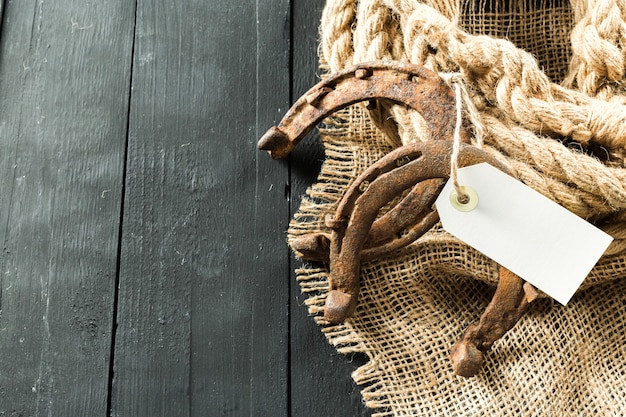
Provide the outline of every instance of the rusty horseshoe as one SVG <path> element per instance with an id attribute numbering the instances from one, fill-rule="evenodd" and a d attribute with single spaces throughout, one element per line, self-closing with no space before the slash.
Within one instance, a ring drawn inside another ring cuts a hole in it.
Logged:
<path id="1" fill-rule="evenodd" d="M 323 119 L 336 111 L 358 102 L 367 101 L 374 104 L 376 99 L 386 99 L 403 104 L 418 111 L 424 118 L 435 139 L 451 138 L 456 124 L 455 118 L 448 115 L 455 115 L 455 94 L 444 81 L 435 73 L 421 66 L 393 61 L 377 61 L 360 64 L 332 75 L 315 85 L 296 102 L 285 115 L 279 125 L 271 128 L 263 135 L 258 143 L 258 148 L 269 152 L 272 158 L 278 159 L 286 157 L 302 139 Z M 461 134 L 461 142 L 470 142 L 466 121 L 463 121 L 465 128 Z"/>
<path id="2" fill-rule="evenodd" d="M 457 122 L 454 92 L 438 75 L 422 67 L 399 62 L 375 62 L 361 64 L 330 76 L 315 86 L 293 105 L 278 126 L 273 127 L 260 139 L 258 147 L 269 152 L 273 158 L 285 158 L 302 138 L 321 120 L 335 111 L 357 102 L 387 99 L 404 104 L 420 112 L 431 130 L 433 141 L 407 144 L 392 151 L 370 166 L 353 181 L 344 194 L 334 214 L 325 220 L 330 233 L 313 233 L 291 239 L 290 245 L 302 258 L 329 263 L 329 291 L 325 302 L 324 317 L 331 324 L 341 323 L 355 311 L 359 293 L 360 262 L 383 256 L 415 241 L 440 220 L 433 204 L 450 175 L 453 133 Z M 479 371 L 484 359 L 484 353 L 519 320 L 537 295 L 537 291 L 515 274 L 501 267 L 499 271 L 499 282 L 494 296 L 477 324 L 470 325 L 463 337 L 451 350 L 452 367 L 456 374 L 468 377 Z M 509 174 L 508 168 L 484 151 L 469 145 L 470 130 L 464 118 L 460 127 L 461 146 L 457 162 L 460 167 L 486 162 Z M 401 200 L 383 214 L 381 210 L 396 201 Z"/>
<path id="3" fill-rule="evenodd" d="M 359 287 L 359 273 L 361 258 L 367 239 L 374 240 L 370 235 L 372 227 L 381 209 L 396 197 L 425 180 L 436 180 L 433 195 L 425 194 L 426 199 L 436 197 L 450 174 L 450 157 L 453 145 L 452 141 L 412 143 L 392 151 L 371 166 L 355 180 L 346 192 L 338 207 L 330 225 L 332 229 L 329 258 L 331 275 L 330 280 L 330 291 L 326 302 L 324 318 L 333 324 L 344 321 L 353 311 L 358 297 Z M 460 167 L 487 162 L 503 170 L 507 168 L 479 149 L 469 145 L 462 145 L 458 160 Z M 417 210 L 413 213 L 425 213 L 422 221 L 418 221 L 419 237 L 439 220 L 431 204 Z M 408 195 L 402 202 L 411 207 L 412 200 L 425 195 L 414 193 Z M 388 172 L 387 167 L 396 166 L 396 160 L 409 158 L 408 162 Z M 397 242 L 389 245 L 390 250 L 403 246 Z M 400 242 L 408 244 L 409 240 L 400 236 Z M 384 254 L 387 250 L 378 248 L 378 255 Z M 386 216 L 382 216 L 379 221 L 384 221 Z"/>

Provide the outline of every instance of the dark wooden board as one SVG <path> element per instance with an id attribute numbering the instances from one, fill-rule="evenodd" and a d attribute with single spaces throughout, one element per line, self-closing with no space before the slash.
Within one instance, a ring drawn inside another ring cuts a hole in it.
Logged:
<path id="1" fill-rule="evenodd" d="M 364 363 L 364 358 L 356 355 L 349 357 L 339 354 L 326 340 L 319 327 L 308 314 L 304 301 L 307 296 L 302 294 L 292 272 L 290 320 L 291 318 L 291 358 L 290 362 L 291 376 L 291 415 L 300 417 L 327 416 L 344 417 L 369 416 L 372 412 L 364 406 L 359 388 L 352 380 L 351 374 L 356 368 Z M 324 1 L 295 0 L 293 4 L 292 73 L 292 102 L 320 80 L 318 49 L 319 41 L 319 27 Z M 291 156 L 291 191 L 292 213 L 296 211 L 307 187 L 314 183 L 321 168 L 324 152 L 317 130 L 300 143 Z M 292 270 L 300 265 L 301 261 L 292 259 Z"/>
<path id="2" fill-rule="evenodd" d="M 289 2 L 283 0 L 246 2 L 138 0 L 127 173 L 112 400 L 112 414 L 122 416 L 279 416 L 288 414 L 288 255 L 284 239 L 290 207 L 285 195 L 288 173 L 286 163 L 273 161 L 256 149 L 256 139 L 284 113 L 289 104 Z"/>
<path id="3" fill-rule="evenodd" d="M 0 237 L 2 244 L 0 259 L 0 416 L 106 416 L 111 335 L 117 262 L 120 212 L 134 16 L 134 4 L 125 0 L 86 2 L 82 0 L 34 1 L 8 0 L 3 4 L 0 50 Z"/>

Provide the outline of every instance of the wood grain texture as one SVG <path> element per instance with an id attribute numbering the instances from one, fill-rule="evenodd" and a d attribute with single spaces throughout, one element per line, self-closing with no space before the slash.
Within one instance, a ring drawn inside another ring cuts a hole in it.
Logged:
<path id="1" fill-rule="evenodd" d="M 307 296 L 301 293 L 292 268 L 290 321 L 291 325 L 291 358 L 290 363 L 291 379 L 291 415 L 301 417 L 325 416 L 346 417 L 369 416 L 372 412 L 364 406 L 359 388 L 352 380 L 351 374 L 356 368 L 364 363 L 364 358 L 356 355 L 349 357 L 339 354 L 326 340 L 319 328 L 308 314 L 304 301 Z M 292 73 L 292 102 L 297 99 L 316 83 L 320 81 L 319 62 L 317 51 L 319 39 L 318 30 L 324 1 L 294 0 L 293 4 Z M 324 151 L 316 129 L 306 139 L 301 142 L 291 156 L 291 189 L 292 213 L 296 211 L 307 188 L 315 182 L 324 158 Z M 299 266 L 302 261 L 293 259 L 294 268 Z"/>
<path id="2" fill-rule="evenodd" d="M 130 122 L 127 174 L 112 401 L 112 416 L 287 416 L 288 336 L 288 257 L 284 236 L 290 208 L 284 194 L 288 175 L 286 163 L 277 163 L 256 149 L 257 138 L 285 112 L 289 98 L 289 2 L 283 1 L 231 2 L 140 0 L 138 4 Z"/>
<path id="3" fill-rule="evenodd" d="M 0 257 L 0 352 L 0 416 L 106 416 L 109 363 L 118 244 L 120 209 L 134 14 L 132 5 L 126 1 L 88 2 L 73 0 L 43 1 L 4 1 L 0 50 L 0 235 L 3 247 Z"/>

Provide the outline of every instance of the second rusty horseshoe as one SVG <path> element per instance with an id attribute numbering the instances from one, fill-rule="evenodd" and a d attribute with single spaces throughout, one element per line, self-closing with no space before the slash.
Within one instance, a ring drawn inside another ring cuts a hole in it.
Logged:
<path id="1" fill-rule="evenodd" d="M 506 332 L 512 328 L 528 309 L 530 305 L 539 295 L 537 290 L 530 284 L 509 270 L 501 266 L 499 270 L 499 281 L 494 295 L 481 317 L 478 323 L 471 324 L 466 330 L 462 338 L 452 347 L 450 354 L 453 370 L 458 376 L 471 377 L 478 372 L 484 361 L 484 352 L 488 351 L 496 340 L 503 336 Z"/>
<path id="2" fill-rule="evenodd" d="M 344 195 L 333 218 L 326 220 L 332 231 L 330 235 L 314 233 L 300 237 L 290 242 L 293 248 L 307 259 L 330 262 L 329 293 L 325 301 L 324 318 L 332 324 L 340 323 L 352 313 L 358 301 L 360 262 L 384 255 L 417 239 L 438 221 L 437 211 L 431 207 L 449 173 L 450 160 L 453 143 L 449 142 L 427 142 L 406 145 L 381 158 L 355 180 Z M 470 325 L 464 335 L 451 351 L 452 366 L 455 373 L 465 377 L 473 376 L 479 371 L 484 359 L 484 353 L 490 349 L 494 342 L 512 328 L 538 296 L 538 290 L 504 267 L 500 267 L 498 288 L 478 323 Z M 468 145 L 462 145 L 458 161 L 460 167 L 486 162 L 509 174 L 507 168 L 485 152 Z M 416 181 L 414 188 L 403 200 L 385 214 L 377 218 L 380 209 Z M 403 170 L 390 169 L 398 157 L 414 167 Z M 411 238 L 392 236 L 408 228 L 415 233 Z M 407 214 L 407 218 L 385 222 L 386 217 L 395 211 L 400 218 Z"/>
<path id="3" fill-rule="evenodd" d="M 445 179 L 437 179 L 429 179 L 418 183 L 412 189 L 399 203 L 379 218 L 375 220 L 370 229 L 360 256 L 361 261 L 368 261 L 384 256 L 413 242 L 434 226 L 440 220 L 437 211 L 433 209 L 433 205 L 445 183 Z M 331 234 L 323 232 L 310 233 L 290 239 L 290 246 L 301 257 L 308 260 L 325 263 L 329 262 Z M 335 221 L 336 216 L 328 216 L 326 223 L 330 229 L 342 226 Z"/>
<path id="4" fill-rule="evenodd" d="M 450 174 L 450 160 L 453 143 L 449 140 L 448 141 L 424 142 L 408 144 L 391 152 L 372 165 L 357 178 L 349 188 L 340 203 L 334 218 L 331 222 L 332 229 L 329 251 L 330 271 L 329 294 L 326 301 L 324 315 L 325 319 L 331 323 L 342 323 L 353 311 L 358 301 L 360 261 L 367 238 L 381 208 L 403 192 L 421 182 L 430 179 L 447 179 Z M 508 172 L 506 167 L 487 153 L 475 147 L 462 144 L 457 163 L 462 167 L 487 162 L 503 171 Z M 389 167 L 394 166 L 397 159 L 409 157 L 409 162 L 390 171 Z M 433 217 L 434 222 L 430 226 L 434 225 L 439 217 Z"/>
<path id="5" fill-rule="evenodd" d="M 261 138 L 258 143 L 259 149 L 268 151 L 273 159 L 285 158 L 303 138 L 324 118 L 336 111 L 358 102 L 386 99 L 403 104 L 418 111 L 424 118 L 435 139 L 451 139 L 455 126 L 455 94 L 440 76 L 424 67 L 412 64 L 392 61 L 377 61 L 357 65 L 328 77 L 313 87 L 298 100 L 285 115 L 278 126 L 271 127 Z M 461 134 L 461 142 L 469 143 L 469 130 L 464 119 Z"/>

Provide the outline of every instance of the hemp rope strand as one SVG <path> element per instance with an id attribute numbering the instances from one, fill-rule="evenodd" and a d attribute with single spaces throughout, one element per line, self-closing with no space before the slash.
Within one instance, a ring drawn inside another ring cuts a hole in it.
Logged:
<path id="1" fill-rule="evenodd" d="M 454 86 L 456 106 L 456 120 L 453 135 L 453 146 L 450 165 L 450 178 L 456 193 L 458 202 L 462 204 L 467 204 L 470 198 L 468 194 L 464 192 L 462 187 L 459 182 L 458 177 L 458 159 L 460 151 L 460 130 L 462 122 L 462 104 L 461 91 L 459 86 L 456 82 Z"/>

